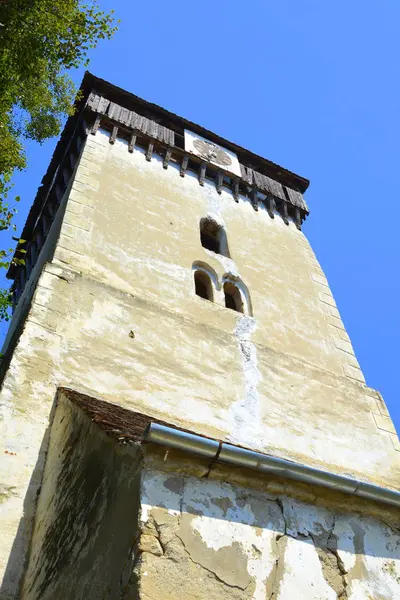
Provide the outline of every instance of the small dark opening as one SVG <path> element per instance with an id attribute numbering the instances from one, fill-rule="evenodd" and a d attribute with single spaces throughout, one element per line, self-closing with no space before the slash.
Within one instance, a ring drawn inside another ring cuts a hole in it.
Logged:
<path id="1" fill-rule="evenodd" d="M 196 280 L 196 295 L 197 295 L 205 299 L 208 299 L 207 289 L 206 285 L 202 282 L 198 280 Z"/>
<path id="2" fill-rule="evenodd" d="M 231 309 L 236 310 L 236 304 L 234 299 L 232 295 L 228 293 L 225 293 L 225 305 L 226 307 Z"/>
<path id="3" fill-rule="evenodd" d="M 225 306 L 228 308 L 234 310 L 238 312 L 243 313 L 243 304 L 239 289 L 233 284 L 229 282 L 224 283 Z"/>
<path id="4" fill-rule="evenodd" d="M 175 146 L 180 148 L 183 149 L 184 149 L 184 136 L 180 134 L 175 131 Z"/>
<path id="5" fill-rule="evenodd" d="M 201 243 L 203 247 L 214 252 L 219 254 L 220 252 L 220 246 L 219 242 L 217 238 L 204 232 L 201 232 Z"/>
<path id="6" fill-rule="evenodd" d="M 208 218 L 201 219 L 200 224 L 200 237 L 202 246 L 207 249 L 217 254 L 221 254 L 228 257 L 230 256 L 228 246 L 226 234 L 224 228 L 222 227 L 212 219 Z"/>
<path id="7" fill-rule="evenodd" d="M 195 285 L 195 294 L 204 299 L 212 301 L 213 297 L 212 296 L 212 289 L 211 282 L 208 276 L 204 273 L 200 271 L 196 271 L 194 275 Z"/>

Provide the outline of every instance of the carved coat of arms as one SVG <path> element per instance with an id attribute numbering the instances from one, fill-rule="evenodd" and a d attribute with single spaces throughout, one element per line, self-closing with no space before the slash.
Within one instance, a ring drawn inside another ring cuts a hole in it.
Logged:
<path id="1" fill-rule="evenodd" d="M 186 151 L 195 155 L 206 161 L 215 165 L 240 177 L 241 173 L 240 167 L 237 155 L 233 152 L 214 143 L 189 130 L 185 130 L 185 149 Z"/>
<path id="2" fill-rule="evenodd" d="M 232 164 L 232 160 L 226 151 L 212 143 L 199 139 L 195 139 L 193 142 L 194 147 L 195 147 L 199 154 L 207 160 L 213 162 L 222 166 L 228 166 Z"/>

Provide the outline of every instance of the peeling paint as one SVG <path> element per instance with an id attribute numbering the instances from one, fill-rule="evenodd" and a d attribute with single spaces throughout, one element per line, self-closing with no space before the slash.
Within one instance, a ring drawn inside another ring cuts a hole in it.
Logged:
<path id="1" fill-rule="evenodd" d="M 369 593 L 372 598 L 395 599 L 400 580 L 399 536 L 380 522 L 371 518 L 347 515 L 281 496 L 269 500 L 256 491 L 217 481 L 180 476 L 173 486 L 177 493 L 167 501 L 163 487 L 171 478 L 171 474 L 148 470 L 144 480 L 144 489 L 152 491 L 146 494 L 146 506 L 154 506 L 147 515 L 157 515 L 164 527 L 164 538 L 170 545 L 175 536 L 178 540 L 174 556 L 178 557 L 182 543 L 191 560 L 207 571 L 213 573 L 230 588 L 242 589 L 245 598 L 257 600 L 291 600 L 295 598 L 310 600 L 365 600 Z M 148 484 L 154 478 L 158 485 Z M 360 569 L 356 565 L 361 561 L 364 566 Z M 366 551 L 367 543 L 373 545 Z"/>
<path id="2" fill-rule="evenodd" d="M 257 366 L 257 351 L 256 346 L 251 340 L 251 336 L 257 327 L 257 321 L 253 318 L 244 315 L 238 318 L 234 334 L 237 340 L 238 345 L 241 357 L 244 381 L 244 398 L 239 401 L 232 406 L 233 429 L 230 439 L 236 440 L 240 443 L 246 444 L 250 439 L 252 444 L 256 444 L 260 437 L 261 433 L 259 425 L 261 420 L 260 409 L 260 399 L 258 391 L 258 385 L 261 379 L 261 374 Z"/>

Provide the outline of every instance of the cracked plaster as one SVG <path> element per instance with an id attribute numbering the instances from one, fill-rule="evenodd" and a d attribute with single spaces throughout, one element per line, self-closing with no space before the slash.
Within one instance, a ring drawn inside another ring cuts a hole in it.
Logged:
<path id="1" fill-rule="evenodd" d="M 181 476 L 181 481 L 174 492 L 165 484 L 171 477 L 170 473 L 155 472 L 152 467 L 143 477 L 142 501 L 146 509 L 142 513 L 142 528 L 146 528 L 148 522 L 154 520 L 163 532 L 161 539 L 162 545 L 176 544 L 182 550 L 182 544 L 191 561 L 216 578 L 215 589 L 211 597 L 218 597 L 220 581 L 235 589 L 235 597 L 268 600 L 359 600 L 367 598 L 395 599 L 400 592 L 399 535 L 378 520 L 358 515 L 348 515 L 283 496 L 273 497 L 223 482 Z M 139 573 L 146 569 L 145 589 L 151 589 L 152 585 L 146 563 L 138 562 Z M 169 568 L 164 559 L 175 561 L 177 555 L 164 553 L 162 571 L 166 575 Z M 198 591 L 193 593 L 193 599 L 210 597 Z M 153 578 L 156 572 L 155 558 L 152 558 Z M 364 540 L 369 542 L 368 550 Z"/>

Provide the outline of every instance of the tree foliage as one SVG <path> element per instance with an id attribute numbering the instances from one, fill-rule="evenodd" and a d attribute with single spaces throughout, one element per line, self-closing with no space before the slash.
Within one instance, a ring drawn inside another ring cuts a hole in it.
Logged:
<path id="1" fill-rule="evenodd" d="M 59 134 L 64 117 L 72 113 L 77 90 L 67 72 L 82 65 L 87 65 L 89 52 L 102 39 L 110 38 L 116 30 L 113 14 L 101 11 L 96 0 L 92 0 L 85 4 L 78 0 L 0 0 L 0 232 L 12 227 L 12 218 L 15 212 L 15 207 L 10 208 L 7 199 L 11 188 L 10 183 L 13 173 L 26 167 L 26 159 L 23 142 L 28 139 L 40 142 Z M 6 291 L 0 298 L 0 319 L 4 314 L 4 306 L 8 297 Z M 8 251 L 0 251 L 0 267 L 8 263 L 5 259 Z"/>

